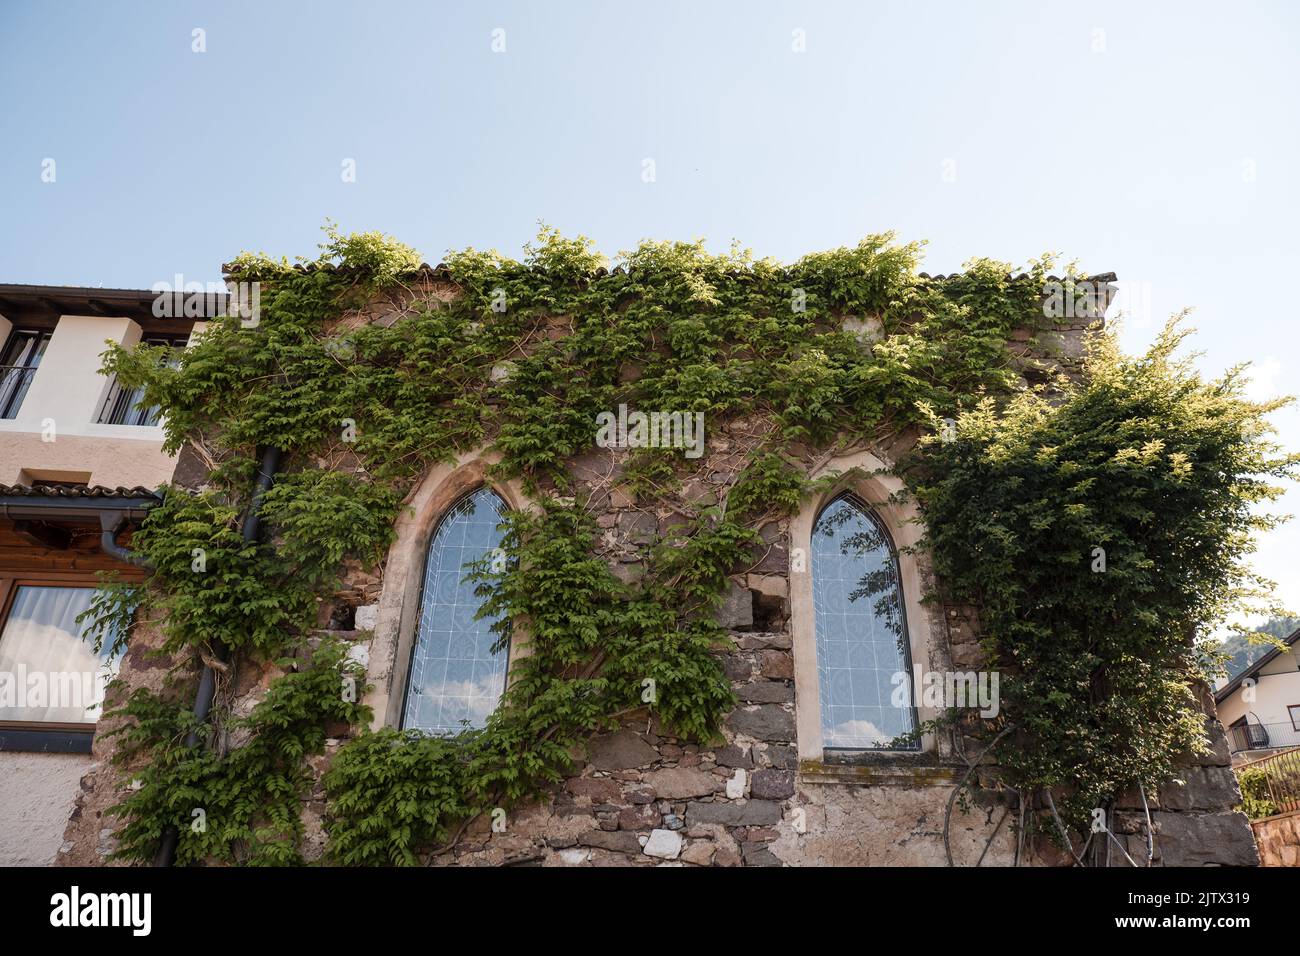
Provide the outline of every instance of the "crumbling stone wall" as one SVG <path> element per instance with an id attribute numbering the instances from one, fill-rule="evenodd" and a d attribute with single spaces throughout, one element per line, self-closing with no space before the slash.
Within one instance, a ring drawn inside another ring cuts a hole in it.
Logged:
<path id="1" fill-rule="evenodd" d="M 1259 850 L 1261 865 L 1268 866 L 1300 867 L 1300 809 L 1254 821 L 1251 824 Z"/>
<path id="2" fill-rule="evenodd" d="M 943 827 L 953 792 L 984 748 L 979 739 L 959 732 L 941 735 L 937 746 L 924 753 L 874 754 L 800 762 L 796 730 L 797 695 L 790 603 L 790 521 L 780 519 L 760 529 L 766 548 L 751 567 L 736 575 L 718 616 L 732 643 L 718 652 L 739 701 L 716 744 L 679 739 L 666 731 L 649 711 L 625 715 L 620 730 L 594 738 L 575 758 L 575 772 L 541 801 L 512 809 L 499 833 L 485 817 L 472 823 L 454 847 L 431 862 L 440 865 L 946 865 Z M 1187 760 L 1186 784 L 1169 784 L 1150 799 L 1156 865 L 1254 864 L 1257 854 L 1245 816 L 1230 809 L 1240 801 L 1222 728 L 1214 718 L 1212 698 L 1202 694 L 1214 753 Z M 418 561 L 389 561 L 386 568 L 369 572 L 349 567 L 342 589 L 320 608 L 319 628 L 349 639 L 386 705 L 376 706 L 376 722 L 394 719 L 390 701 L 401 696 L 400 621 L 380 613 L 385 604 L 402 608 L 411 601 L 410 576 L 422 573 Z M 671 511 L 641 507 L 618 488 L 623 451 L 596 450 L 572 462 L 573 493 L 586 496 L 603 532 L 598 549 L 623 581 L 637 580 L 647 546 L 682 518 Z M 1019 845 L 1015 801 L 996 785 L 995 768 L 976 767 L 972 797 L 953 806 L 949 848 L 957 865 L 1065 865 L 1071 857 L 1040 835 Z M 131 780 L 109 766 L 116 745 L 104 720 L 58 857 L 64 864 L 101 865 L 114 845 L 108 810 Z M 741 420 L 708 433 L 708 451 L 683 487 L 683 499 L 696 506 L 718 502 L 762 432 L 763 422 Z M 1014 337 L 1015 365 L 1030 380 L 1044 380 L 1059 369 L 1077 375 L 1086 320 L 1065 321 L 1037 347 L 1026 334 Z M 983 665 L 975 608 L 938 608 L 942 642 L 936 656 L 961 671 Z M 325 845 L 322 773 L 350 730 L 340 726 L 311 764 L 317 779 L 304 804 L 306 858 L 321 859 Z M 148 654 L 159 639 L 144 627 L 134 635 L 115 696 L 142 686 L 161 689 L 169 664 Z M 223 675 L 219 691 L 237 713 L 247 713 L 263 696 L 277 668 L 244 664 Z M 1112 825 L 1136 861 L 1146 861 L 1146 811 L 1135 793 L 1119 803 Z M 429 283 L 412 300 L 378 299 L 370 310 L 345 317 L 344 323 L 393 322 L 425 300 L 453 294 L 445 284 Z M 182 460 L 177 480 L 198 486 L 203 471 Z"/>
<path id="3" fill-rule="evenodd" d="M 1148 795 L 1148 807 L 1144 810 L 1139 793 L 1125 793 L 1112 814 L 1111 828 L 1126 843 L 1128 853 L 1140 862 L 1146 859 L 1145 817 L 1150 811 L 1154 833 L 1154 864 L 1168 866 L 1198 866 L 1217 865 L 1250 866 L 1259 864 L 1259 856 L 1246 814 L 1233 808 L 1241 803 L 1241 794 L 1231 763 L 1226 732 L 1215 716 L 1213 694 L 1203 685 L 1196 690 L 1206 717 L 1206 730 L 1211 746 L 1211 753 L 1185 757 L 1179 779 L 1165 783 L 1156 795 Z M 1112 858 L 1112 865 L 1128 865 L 1125 860 Z"/>
<path id="4" fill-rule="evenodd" d="M 63 836 L 63 841 L 54 861 L 55 865 L 84 866 L 120 865 L 109 858 L 116 846 L 114 832 L 123 822 L 108 811 L 121 800 L 131 785 L 130 767 L 116 767 L 113 761 L 118 749 L 118 739 L 112 733 L 123 724 L 123 718 L 104 716 L 97 723 L 90 763 L 80 780 L 79 787 Z M 197 668 L 181 666 L 158 652 L 163 639 L 157 628 L 137 622 L 120 664 L 119 678 L 108 686 L 103 710 L 106 714 L 114 710 L 136 689 L 143 688 L 162 694 L 174 681 L 192 689 L 197 681 Z"/>

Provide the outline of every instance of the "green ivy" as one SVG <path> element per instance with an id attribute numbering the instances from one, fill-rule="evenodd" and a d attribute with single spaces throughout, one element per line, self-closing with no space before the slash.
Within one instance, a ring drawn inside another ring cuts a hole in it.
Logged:
<path id="1" fill-rule="evenodd" d="M 224 645 L 239 659 L 305 655 L 318 614 L 345 564 L 371 565 L 385 553 L 400 504 L 428 468 L 485 445 L 501 455 L 494 477 L 522 479 L 540 509 L 506 517 L 503 566 L 473 568 L 486 613 L 526 630 L 531 653 L 516 658 L 508 690 L 486 726 L 443 739 L 397 730 L 361 731 L 338 751 L 327 774 L 329 859 L 348 864 L 409 864 L 448 846 L 474 817 L 537 795 L 567 773 L 585 738 L 647 705 L 675 733 L 707 740 L 735 702 L 716 653 L 727 639 L 712 617 L 730 575 L 753 564 L 763 524 L 792 513 L 814 489 L 806 469 L 821 451 L 925 432 L 946 416 L 958 421 L 958 441 L 923 446 L 913 462 L 936 563 L 954 593 L 984 604 L 986 642 L 996 661 L 1017 673 L 1007 711 L 1020 728 L 1000 754 L 1012 782 L 1045 787 L 1076 781 L 1082 803 L 1169 771 L 1170 748 L 1198 746 L 1185 642 L 1237 599 L 1250 530 L 1262 525 L 1249 506 L 1271 494 L 1260 478 L 1289 470 L 1261 438 L 1262 407 L 1238 400 L 1233 379 L 1206 386 L 1171 361 L 1172 337 L 1147 359 L 1127 360 L 1103 349 L 1082 386 L 1058 381 L 1039 395 L 1020 375 L 1033 369 L 1010 350 L 1013 330 L 1042 328 L 1047 256 L 1016 277 L 1007 263 L 973 259 L 959 275 L 930 279 L 918 272 L 921 248 L 885 234 L 784 265 L 736 247 L 717 255 L 700 243 L 644 242 L 611 265 L 589 242 L 543 227 L 520 261 L 470 249 L 446 257 L 458 293 L 417 304 L 383 322 L 357 323 L 353 311 L 424 282 L 413 250 L 378 232 L 345 237 L 329 226 L 319 257 L 294 264 L 246 252 L 229 264 L 231 280 L 262 282 L 258 322 L 217 319 L 172 368 L 158 349 L 110 347 L 104 366 L 165 411 L 166 445 L 212 463 L 202 490 L 169 489 L 132 540 L 157 570 L 143 591 L 106 588 L 92 617 L 106 634 L 130 615 L 160 624 L 168 651 L 188 661 Z M 305 755 L 318 752 L 327 721 L 364 722 L 360 708 L 337 699 L 338 649 L 306 671 L 285 673 L 250 718 L 252 737 L 232 749 L 181 746 L 192 722 L 183 708 L 140 691 L 127 702 L 126 759 L 145 770 L 123 804 L 122 855 L 147 860 L 168 824 L 182 827 L 182 859 L 288 861 L 298 853 Z M 638 449 L 625 456 L 618 491 L 674 519 L 645 554 L 641 578 L 625 584 L 595 552 L 594 500 L 573 500 L 569 466 L 593 449 L 596 415 L 625 403 L 632 409 L 704 412 L 711 448 L 732 425 L 744 426 L 746 464 L 721 501 L 682 498 L 694 466 L 681 450 Z M 263 542 L 245 543 L 239 529 L 260 448 L 284 450 L 287 466 L 265 498 Z M 1092 545 L 1106 546 L 1114 572 L 1090 576 L 1086 566 Z M 185 836 L 194 807 L 218 822 L 203 834 Z M 217 720 L 236 727 L 223 698 Z"/>
<path id="2" fill-rule="evenodd" d="M 1264 768 L 1253 767 L 1238 771 L 1237 776 L 1242 796 L 1242 802 L 1238 809 L 1244 812 L 1252 821 L 1277 814 L 1277 806 L 1271 796 L 1268 773 Z"/>
<path id="3" fill-rule="evenodd" d="M 280 661 L 289 670 L 270 685 L 265 696 L 245 718 L 226 716 L 226 728 L 248 740 L 229 750 L 184 746 L 187 734 L 195 730 L 204 741 L 213 734 L 212 726 L 198 723 L 184 702 L 175 701 L 139 688 L 110 716 L 131 718 L 115 733 L 123 738 L 114 759 L 132 777 L 127 796 L 112 811 L 127 820 L 118 833 L 117 857 L 133 860 L 151 860 L 167 826 L 178 828 L 176 862 L 183 864 L 211 860 L 252 865 L 287 865 L 301 863 L 299 849 L 303 833 L 300 807 L 312 781 L 304 758 L 324 752 L 328 727 L 369 720 L 369 710 L 356 702 L 364 688 L 364 669 L 346 657 L 347 648 L 338 642 L 322 642 L 305 661 Z"/>
<path id="4" fill-rule="evenodd" d="M 1296 461 L 1269 439 L 1261 417 L 1284 403 L 1255 404 L 1241 397 L 1241 369 L 1207 382 L 1176 352 L 1186 334 L 1172 321 L 1148 353 L 1134 359 L 1120 353 L 1113 337 L 1097 338 L 1084 377 L 1053 402 L 1026 391 L 999 408 L 989 399 L 957 416 L 953 440 L 929 439 L 915 492 L 923 505 L 934 567 L 955 599 L 980 606 L 985 652 L 1002 673 L 1002 707 L 1017 728 L 996 746 L 994 756 L 1014 785 L 1032 789 L 1069 788 L 1067 821 L 1083 828 L 1090 810 L 1138 783 L 1150 792 L 1175 774 L 1179 759 L 1205 748 L 1204 716 L 1193 689 L 1202 678 L 1192 643 L 1267 594 L 1272 584 L 1253 575 L 1243 561 L 1253 548 L 1251 533 L 1277 524 L 1256 507 L 1279 494 L 1267 481 L 1293 474 Z"/>

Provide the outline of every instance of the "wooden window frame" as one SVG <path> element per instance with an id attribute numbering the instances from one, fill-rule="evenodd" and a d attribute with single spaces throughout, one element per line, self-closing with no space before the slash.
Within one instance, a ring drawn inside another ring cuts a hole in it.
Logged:
<path id="1" fill-rule="evenodd" d="M 0 752 L 90 753 L 97 722 L 57 722 L 0 720 Z M 51 587 L 96 587 L 99 582 L 99 571 L 35 571 L 29 570 L 15 571 L 0 569 L 0 636 L 7 624 L 17 590 L 20 586 Z M 129 572 L 118 571 L 122 580 L 133 583 L 143 580 L 143 574 L 134 569 Z"/>

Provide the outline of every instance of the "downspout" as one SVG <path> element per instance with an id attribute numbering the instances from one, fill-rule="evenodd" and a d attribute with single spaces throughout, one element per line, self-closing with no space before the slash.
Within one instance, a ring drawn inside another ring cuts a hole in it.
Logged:
<path id="1" fill-rule="evenodd" d="M 116 513 L 104 511 L 100 513 L 101 533 L 101 550 L 106 554 L 120 561 L 136 567 L 152 569 L 152 564 L 145 558 L 118 544 L 117 536 L 127 523 L 126 517 Z"/>
<path id="2" fill-rule="evenodd" d="M 278 448 L 268 446 L 264 450 L 257 478 L 242 527 L 242 538 L 245 543 L 251 543 L 256 540 L 260 527 L 260 510 L 263 498 L 281 465 L 282 451 Z M 192 712 L 199 723 L 206 722 L 215 696 L 216 673 L 211 664 L 205 662 L 201 672 Z M 155 867 L 168 867 L 174 864 L 178 839 L 178 830 L 173 825 L 165 830 L 154 863 Z M 213 651 L 218 661 L 224 662 L 227 658 L 227 648 L 220 642 L 214 642 Z M 185 746 L 191 748 L 199 744 L 198 730 L 193 730 L 186 737 Z"/>

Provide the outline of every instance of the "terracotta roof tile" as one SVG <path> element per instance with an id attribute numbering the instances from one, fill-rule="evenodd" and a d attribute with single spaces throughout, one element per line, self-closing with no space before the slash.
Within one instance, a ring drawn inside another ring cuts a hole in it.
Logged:
<path id="1" fill-rule="evenodd" d="M 141 486 L 111 488 L 103 486 L 51 486 L 43 485 L 34 487 L 22 485 L 6 486 L 0 484 L 0 497 L 9 497 L 87 499 L 123 499 L 154 498 L 161 501 L 162 496 L 157 492 Z"/>

